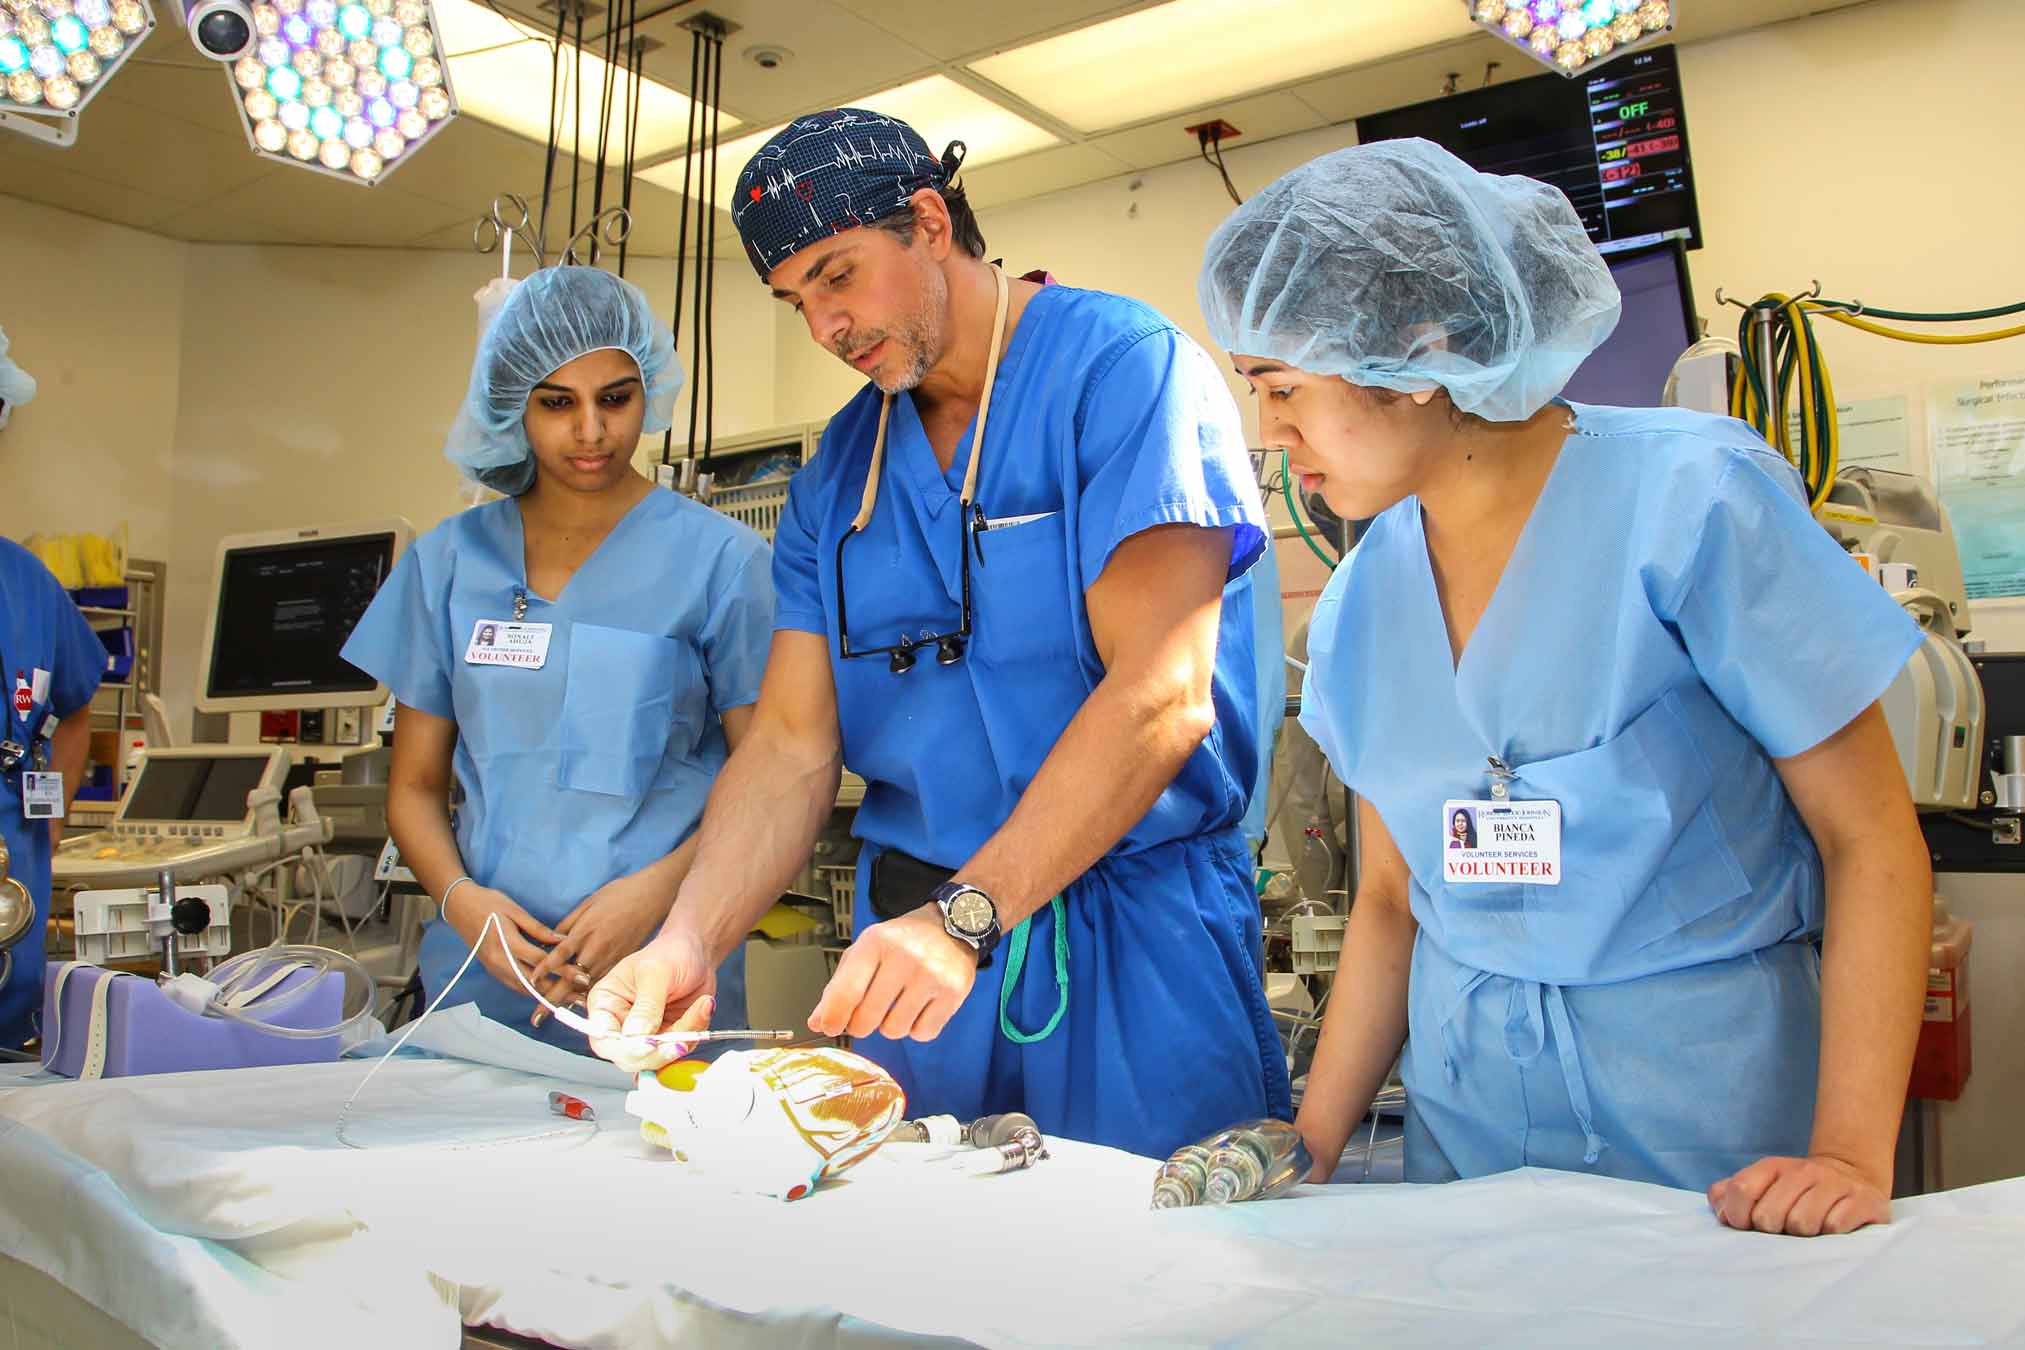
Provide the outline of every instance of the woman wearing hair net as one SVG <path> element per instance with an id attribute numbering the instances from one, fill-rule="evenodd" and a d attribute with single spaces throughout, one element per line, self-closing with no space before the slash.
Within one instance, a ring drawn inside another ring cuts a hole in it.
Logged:
<path id="1" fill-rule="evenodd" d="M 770 554 L 747 527 L 651 483 L 631 463 L 642 434 L 667 429 L 681 377 L 669 336 L 636 286 L 595 268 L 568 266 L 535 271 L 500 304 L 481 337 L 468 392 L 445 449 L 450 461 L 507 497 L 455 514 L 416 542 L 391 574 L 343 650 L 346 659 L 385 682 L 400 703 L 387 814 L 403 858 L 442 909 L 421 943 L 420 976 L 430 998 L 448 986 L 492 915 L 500 919 L 512 956 L 490 935 L 478 949 L 489 979 L 471 972 L 451 996 L 566 1049 L 589 1053 L 585 1038 L 553 1022 L 524 991 L 512 964 L 558 1006 L 566 1006 L 658 930 L 693 856 L 696 826 L 714 776 L 748 725 L 771 633 Z M 744 1026 L 743 956 L 735 955 L 717 973 L 718 1022 Z M 446 806 L 453 777 L 462 799 L 453 816 Z"/>
<path id="2" fill-rule="evenodd" d="M 1325 1178 L 1405 1041 L 1407 1179 L 1442 1181 L 1535 1164 L 1700 1189 L 1729 1226 L 1811 1235 L 1887 1221 L 1896 1135 L 1921 1012 L 1932 886 L 1913 807 L 1877 700 L 1920 641 L 1913 623 L 1810 517 L 1792 469 L 1741 423 L 1691 412 L 1569 405 L 1557 393 L 1617 321 L 1618 294 L 1565 197 L 1533 180 L 1482 175 L 1425 141 L 1399 141 L 1341 150 L 1293 171 L 1232 214 L 1210 239 L 1199 294 L 1213 332 L 1258 396 L 1261 434 L 1343 518 L 1379 517 L 1317 602 L 1301 718 L 1358 797 L 1363 870 L 1299 1125 Z M 1456 810 L 1475 813 L 1477 848 L 1443 847 Z"/>

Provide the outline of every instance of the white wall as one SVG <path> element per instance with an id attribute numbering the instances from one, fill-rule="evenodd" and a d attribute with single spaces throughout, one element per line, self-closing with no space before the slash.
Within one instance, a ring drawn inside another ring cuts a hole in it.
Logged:
<path id="1" fill-rule="evenodd" d="M 0 434 L 0 534 L 19 539 L 38 532 L 115 534 L 126 523 L 134 556 L 166 558 L 171 530 L 170 471 L 179 398 L 185 248 L 173 241 L 0 195 L 0 326 L 9 336 L 11 358 L 38 380 L 39 391 Z"/>

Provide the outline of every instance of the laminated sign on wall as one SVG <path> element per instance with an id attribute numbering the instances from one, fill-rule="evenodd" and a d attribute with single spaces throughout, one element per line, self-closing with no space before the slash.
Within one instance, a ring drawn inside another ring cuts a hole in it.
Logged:
<path id="1" fill-rule="evenodd" d="M 1968 595 L 1972 600 L 2025 595 L 2025 375 L 1981 379 L 1933 388 L 1930 394 L 1928 425 L 1934 481 L 1953 521 Z"/>

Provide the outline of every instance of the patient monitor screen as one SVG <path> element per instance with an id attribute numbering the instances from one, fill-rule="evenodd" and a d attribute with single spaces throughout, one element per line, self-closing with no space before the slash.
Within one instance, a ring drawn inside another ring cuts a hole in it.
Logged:
<path id="1" fill-rule="evenodd" d="M 223 566 L 207 690 L 211 698 L 251 697 L 372 691 L 375 679 L 342 659 L 339 653 L 391 568 L 396 540 L 391 533 L 312 540 L 228 551 Z"/>
<path id="2" fill-rule="evenodd" d="M 247 814 L 247 795 L 259 785 L 270 761 L 266 755 L 205 758 L 148 759 L 125 800 L 121 813 L 123 819 L 143 821 L 210 822 L 238 822 Z"/>

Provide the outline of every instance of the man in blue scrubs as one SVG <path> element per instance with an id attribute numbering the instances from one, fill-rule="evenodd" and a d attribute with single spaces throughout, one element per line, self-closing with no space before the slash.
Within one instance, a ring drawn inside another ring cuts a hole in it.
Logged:
<path id="1" fill-rule="evenodd" d="M 865 110 L 839 109 L 798 120 L 763 147 L 737 180 L 734 215 L 755 270 L 824 347 L 865 375 L 869 384 L 829 422 L 820 454 L 795 478 L 775 542 L 776 634 L 752 728 L 713 790 L 697 861 L 660 936 L 594 989 L 588 1006 L 604 1029 L 637 1033 L 704 1026 L 712 967 L 802 867 L 846 765 L 865 779 L 855 941 L 809 1021 L 820 1035 L 844 1035 L 897 1075 L 916 1114 L 1027 1110 L 1047 1132 L 1157 1155 L 1240 1118 L 1289 1113 L 1288 1079 L 1258 973 L 1259 917 L 1241 825 L 1257 766 L 1252 566 L 1269 542 L 1235 407 L 1209 357 L 1158 313 L 1125 298 L 1007 277 L 992 265 L 955 175 L 961 145 L 936 158 L 913 128 Z M 657 1062 L 634 1042 L 598 1039 L 599 1052 L 635 1068 Z"/>

